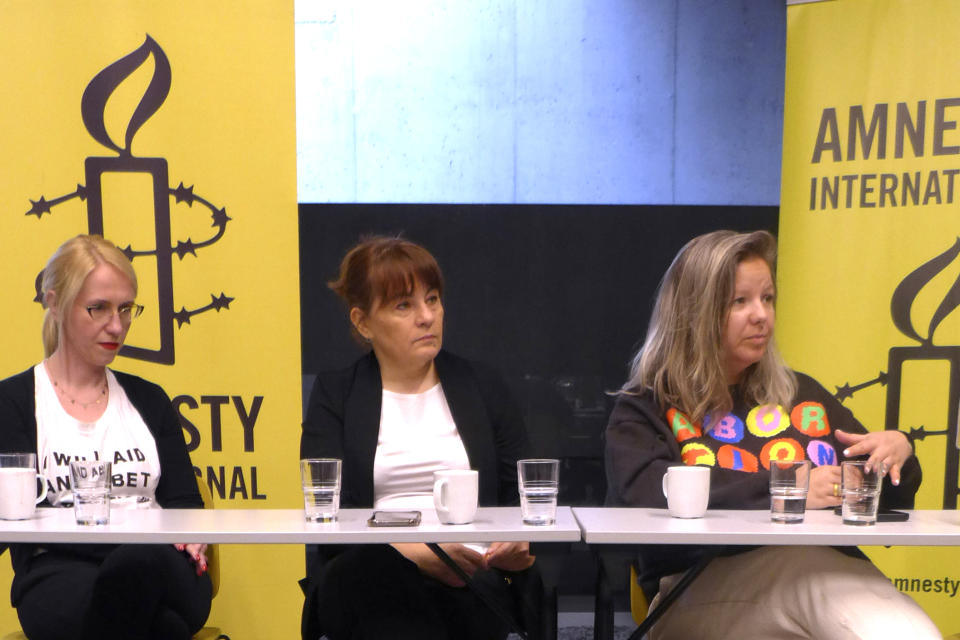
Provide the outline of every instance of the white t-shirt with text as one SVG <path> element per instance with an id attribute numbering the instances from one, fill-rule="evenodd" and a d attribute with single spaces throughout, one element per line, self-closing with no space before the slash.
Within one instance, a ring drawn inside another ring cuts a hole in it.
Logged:
<path id="1" fill-rule="evenodd" d="M 139 413 L 130 402 L 111 370 L 106 370 L 108 397 L 107 407 L 101 417 L 93 423 L 83 422 L 69 415 L 62 406 L 44 365 L 40 363 L 34 368 L 38 466 L 41 475 L 47 482 L 47 501 L 53 506 L 73 505 L 70 477 L 69 462 L 74 459 L 97 459 L 110 461 L 112 465 L 111 506 L 116 507 L 142 508 L 155 506 L 155 492 L 160 476 L 160 465 L 155 440 Z"/>

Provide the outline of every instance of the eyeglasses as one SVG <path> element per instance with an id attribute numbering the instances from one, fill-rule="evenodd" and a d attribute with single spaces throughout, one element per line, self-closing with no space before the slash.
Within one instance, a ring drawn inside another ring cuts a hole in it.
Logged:
<path id="1" fill-rule="evenodd" d="M 94 321 L 99 322 L 106 322 L 112 319 L 115 312 L 122 323 L 130 323 L 135 318 L 140 316 L 144 310 L 144 306 L 136 303 L 126 303 L 116 307 L 108 303 L 99 303 L 92 305 L 85 306 L 87 312 Z"/>

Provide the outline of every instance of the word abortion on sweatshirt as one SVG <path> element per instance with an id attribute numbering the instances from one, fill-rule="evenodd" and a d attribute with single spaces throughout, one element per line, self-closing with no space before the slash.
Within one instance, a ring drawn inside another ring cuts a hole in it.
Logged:
<path id="1" fill-rule="evenodd" d="M 960 131 L 957 126 L 960 115 L 960 98 L 935 99 L 930 106 L 925 99 L 916 102 L 880 103 L 873 105 L 868 119 L 864 105 L 851 105 L 846 110 L 829 107 L 822 109 L 815 138 L 810 163 L 814 174 L 809 177 L 808 211 L 908 207 L 953 204 L 956 199 L 956 177 L 960 172 L 960 167 L 932 167 L 940 158 L 960 155 Z"/>

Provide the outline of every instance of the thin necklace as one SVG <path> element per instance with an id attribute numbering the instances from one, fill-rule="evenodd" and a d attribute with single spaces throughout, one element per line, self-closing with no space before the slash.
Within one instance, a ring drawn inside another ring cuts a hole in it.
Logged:
<path id="1" fill-rule="evenodd" d="M 53 385 L 59 393 L 73 405 L 79 405 L 82 409 L 86 410 L 88 407 L 101 404 L 106 397 L 108 389 L 106 378 L 104 378 L 99 395 L 96 399 L 88 402 L 82 402 L 77 400 L 72 396 L 55 380 L 53 380 Z"/>

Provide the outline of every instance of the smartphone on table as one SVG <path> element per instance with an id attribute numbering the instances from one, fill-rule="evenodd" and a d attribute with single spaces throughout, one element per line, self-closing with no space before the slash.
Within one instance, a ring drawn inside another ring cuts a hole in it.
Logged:
<path id="1" fill-rule="evenodd" d="M 375 510 L 367 522 L 370 527 L 389 527 L 418 526 L 421 521 L 421 512 L 416 510 L 402 511 Z"/>

